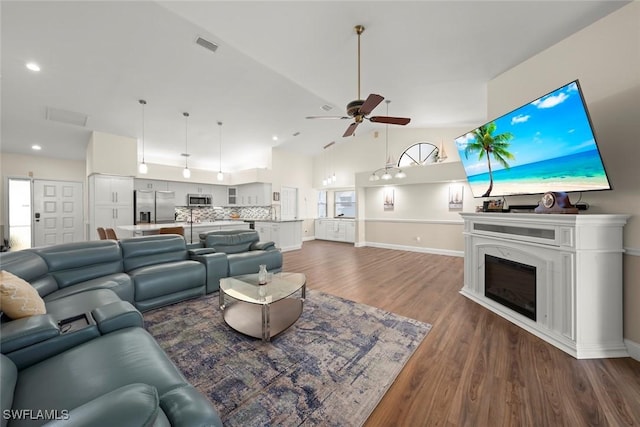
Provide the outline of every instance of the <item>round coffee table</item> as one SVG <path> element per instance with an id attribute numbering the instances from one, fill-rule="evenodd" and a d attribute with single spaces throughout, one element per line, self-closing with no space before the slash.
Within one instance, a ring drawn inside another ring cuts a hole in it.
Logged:
<path id="1" fill-rule="evenodd" d="M 306 275 L 299 273 L 280 272 L 269 276 L 269 282 L 265 285 L 258 285 L 258 274 L 253 274 L 224 278 L 220 279 L 219 306 L 223 313 L 223 318 L 230 327 L 246 335 L 268 341 L 274 336 L 282 332 L 295 323 L 301 315 L 306 292 Z"/>

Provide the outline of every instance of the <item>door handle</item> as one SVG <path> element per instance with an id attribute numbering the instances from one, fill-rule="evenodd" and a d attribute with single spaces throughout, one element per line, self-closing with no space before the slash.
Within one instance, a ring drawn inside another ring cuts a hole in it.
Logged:
<path id="1" fill-rule="evenodd" d="M 39 222 L 40 220 L 41 215 L 40 214 L 39 212 L 36 212 L 34 216 L 35 218 L 35 222 Z"/>

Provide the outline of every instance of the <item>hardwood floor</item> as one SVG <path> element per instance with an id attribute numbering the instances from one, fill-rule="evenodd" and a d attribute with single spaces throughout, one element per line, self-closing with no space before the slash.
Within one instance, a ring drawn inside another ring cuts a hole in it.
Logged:
<path id="1" fill-rule="evenodd" d="M 304 242 L 302 250 L 284 253 L 284 269 L 307 274 L 307 287 L 380 308 L 432 324 L 433 328 L 419 347 L 364 426 L 640 426 L 640 363 L 630 358 L 586 360 L 576 359 L 459 294 L 463 281 L 463 258 L 372 248 L 354 248 L 351 244 L 321 241 Z"/>

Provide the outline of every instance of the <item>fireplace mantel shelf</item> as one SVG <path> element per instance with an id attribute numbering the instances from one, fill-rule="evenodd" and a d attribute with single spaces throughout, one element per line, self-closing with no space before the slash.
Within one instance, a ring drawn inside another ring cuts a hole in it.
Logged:
<path id="1" fill-rule="evenodd" d="M 464 220 L 465 256 L 464 287 L 460 290 L 462 294 L 577 358 L 627 357 L 628 353 L 623 341 L 623 292 L 622 280 L 623 230 L 628 215 L 477 213 L 460 213 Z M 536 317 L 531 319 L 485 296 L 485 259 L 487 255 L 535 267 L 536 273 Z"/>

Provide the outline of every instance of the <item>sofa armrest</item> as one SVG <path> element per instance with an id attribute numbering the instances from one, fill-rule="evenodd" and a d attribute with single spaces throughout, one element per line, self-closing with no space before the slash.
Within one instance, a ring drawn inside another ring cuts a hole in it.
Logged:
<path id="1" fill-rule="evenodd" d="M 83 426 L 99 427 L 122 426 L 133 427 L 152 426 L 160 411 L 158 395 L 155 387 L 145 384 L 131 384 L 117 389 L 94 399 L 80 406 L 69 411 L 60 411 L 58 420 L 45 424 L 50 427 L 76 427 Z"/>
<path id="2" fill-rule="evenodd" d="M 202 243 L 198 241 L 199 242 L 188 243 L 187 242 L 186 247 L 188 250 L 201 248 L 203 247 Z"/>
<path id="3" fill-rule="evenodd" d="M 2 353 L 6 354 L 47 340 L 56 337 L 61 333 L 57 322 L 50 314 L 38 315 L 18 319 L 3 323 L 1 329 L 0 346 Z"/>
<path id="4" fill-rule="evenodd" d="M 224 426 L 218 414 L 209 401 L 200 392 L 190 385 L 185 385 L 184 387 L 176 388 L 171 390 L 160 397 L 160 402 L 161 408 L 169 420 L 172 426 L 197 426 L 220 427 Z"/>
<path id="5" fill-rule="evenodd" d="M 200 248 L 189 249 L 188 251 L 191 259 L 195 259 L 194 256 L 200 255 L 204 255 L 208 254 L 217 253 L 215 249 L 211 248 L 199 247 Z"/>
<path id="6" fill-rule="evenodd" d="M 202 263 L 206 269 L 206 293 L 208 294 L 219 290 L 219 283 L 221 278 L 227 277 L 229 268 L 227 255 L 225 253 L 207 252 L 203 250 L 201 253 L 195 254 L 190 254 L 191 259 Z M 210 248 L 202 248 L 205 249 L 212 249 Z"/>
<path id="7" fill-rule="evenodd" d="M 276 249 L 275 247 L 275 243 L 272 241 L 258 241 L 251 244 L 250 250 L 271 250 Z"/>
<path id="8" fill-rule="evenodd" d="M 119 329 L 123 329 L 129 327 L 143 327 L 144 325 L 142 314 L 130 303 L 125 301 L 119 301 L 95 308 L 91 313 L 97 324 L 100 331 L 103 335 Z"/>

